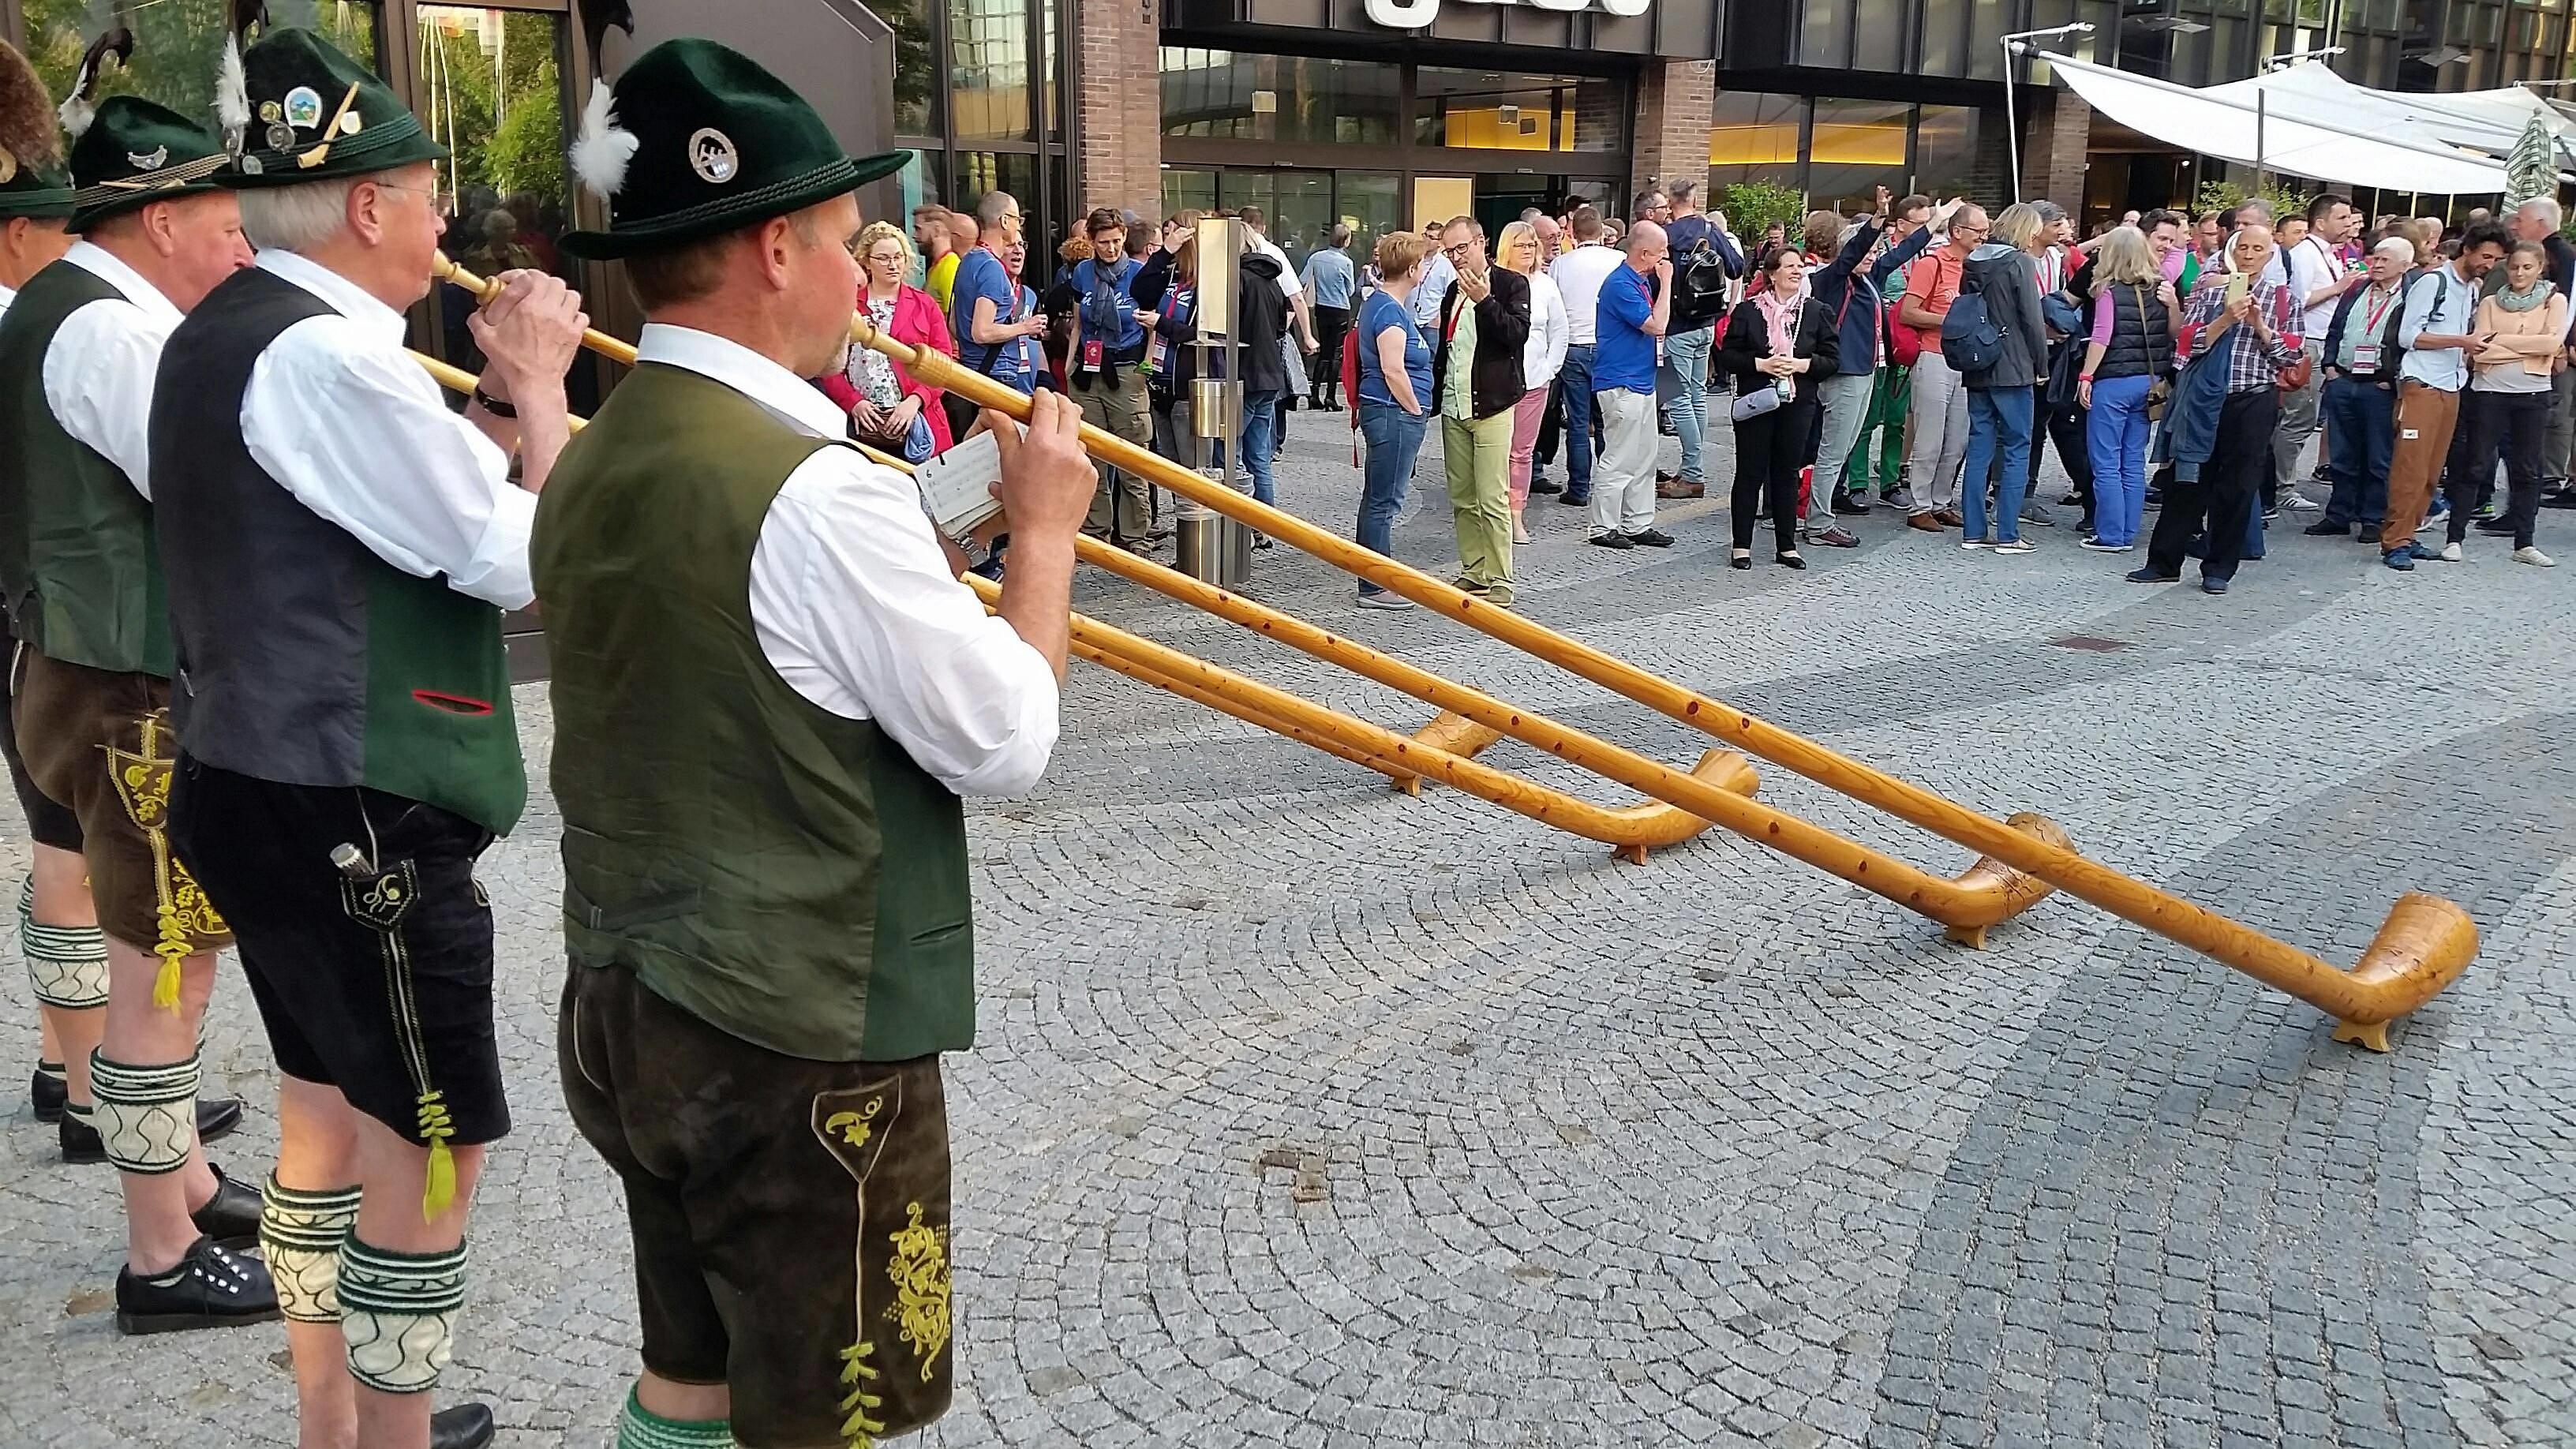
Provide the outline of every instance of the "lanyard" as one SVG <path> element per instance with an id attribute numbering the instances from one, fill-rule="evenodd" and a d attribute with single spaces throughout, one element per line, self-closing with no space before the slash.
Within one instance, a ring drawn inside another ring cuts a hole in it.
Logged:
<path id="1" fill-rule="evenodd" d="M 2365 298 L 2366 316 L 2364 326 L 2364 331 L 2375 334 L 2378 330 L 2382 319 L 2402 294 L 2402 288 L 2391 287 L 2387 295 L 2374 306 Z"/>

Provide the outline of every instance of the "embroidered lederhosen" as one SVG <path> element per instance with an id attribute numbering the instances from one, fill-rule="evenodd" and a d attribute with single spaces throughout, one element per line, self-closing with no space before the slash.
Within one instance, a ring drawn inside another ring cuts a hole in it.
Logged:
<path id="1" fill-rule="evenodd" d="M 947 1404 L 951 1322 L 948 1183 L 944 1169 L 932 1185 L 898 1161 L 880 1177 L 879 1169 L 894 1130 L 903 1123 L 903 1076 L 891 1075 L 855 1088 L 819 1093 L 812 1099 L 811 1120 L 815 1137 L 857 1184 L 859 1235 L 854 1247 L 856 1279 L 856 1337 L 841 1351 L 844 1419 L 839 1431 L 857 1449 L 864 1449 L 878 1437 L 919 1427 Z M 919 1406 L 924 1389 L 935 1388 L 934 1403 Z"/>
<path id="2" fill-rule="evenodd" d="M 442 1092 L 435 1086 L 423 1034 L 403 922 L 420 896 L 417 870 L 413 861 L 403 859 L 364 877 L 341 881 L 342 906 L 348 917 L 376 937 L 384 975 L 384 993 L 391 1012 L 394 1039 L 414 1092 L 417 1111 L 416 1135 L 429 1151 L 423 1206 L 424 1218 L 436 1218 L 454 1202 L 455 1180 L 450 1140 L 456 1132 Z"/>
<path id="3" fill-rule="evenodd" d="M 168 683 L 150 675 L 108 672 L 56 661 L 29 650 L 16 702 L 19 739 L 32 777 L 44 794 L 69 806 L 80 821 L 83 853 L 102 930 L 110 937 L 161 957 L 153 1001 L 165 1010 L 177 1007 L 181 964 L 188 956 L 230 945 L 230 930 L 195 877 L 173 850 L 167 831 L 174 739 L 168 720 Z"/>

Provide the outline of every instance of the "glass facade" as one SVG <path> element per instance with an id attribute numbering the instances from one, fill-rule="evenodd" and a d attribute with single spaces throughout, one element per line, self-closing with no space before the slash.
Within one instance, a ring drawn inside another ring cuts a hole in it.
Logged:
<path id="1" fill-rule="evenodd" d="M 906 208 L 928 202 L 964 210 L 997 185 L 1020 200 L 1031 238 L 1062 236 L 1076 205 L 1067 145 L 1063 0 L 867 0 L 868 7 L 894 29 L 894 144 L 914 151 L 918 160 L 901 174 Z"/>
<path id="2" fill-rule="evenodd" d="M 1161 52 L 1163 135 L 1195 138 L 1342 144 L 1392 144 L 1396 139 L 1403 68 L 1392 64 L 1258 54 L 1198 48 L 1166 47 Z"/>
<path id="3" fill-rule="evenodd" d="M 1955 194 L 1965 191 L 1973 167 L 1977 112 L 1975 108 L 1772 93 L 1721 91 L 1716 98 L 1709 150 L 1711 188 L 1757 182 L 1783 185 L 1806 192 L 1815 207 L 1866 202 L 1877 185 L 1905 181 L 1909 190 Z"/>

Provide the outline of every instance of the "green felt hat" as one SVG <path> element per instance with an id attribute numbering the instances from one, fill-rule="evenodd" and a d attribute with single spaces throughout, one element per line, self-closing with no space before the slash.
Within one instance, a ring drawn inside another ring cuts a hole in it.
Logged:
<path id="1" fill-rule="evenodd" d="M 20 52 L 0 41 L 0 220 L 19 217 L 66 218 L 74 212 L 74 193 L 68 176 L 60 169 L 59 133 L 51 100 L 40 79 Z"/>
<path id="2" fill-rule="evenodd" d="M 76 233 L 148 204 L 220 189 L 216 177 L 230 162 L 217 136 L 168 108 L 137 96 L 116 94 L 97 104 L 95 116 L 76 139 L 69 156 L 76 193 L 70 228 Z"/>
<path id="3" fill-rule="evenodd" d="M 237 188 L 281 186 L 375 174 L 419 162 L 446 159 L 449 149 L 430 138 L 410 110 L 380 78 L 309 29 L 287 27 L 269 30 L 241 56 L 242 92 L 218 97 L 218 109 L 228 129 L 239 128 L 239 172 L 226 180 Z"/>
<path id="4" fill-rule="evenodd" d="M 605 231 L 574 231 L 558 239 L 562 249 L 582 258 L 612 260 L 699 240 L 809 207 L 896 171 L 912 157 L 903 150 L 854 159 L 840 146 L 819 114 L 802 97 L 755 61 L 710 39 L 680 38 L 657 45 L 632 61 L 611 90 L 604 82 L 595 87 L 570 159 L 580 182 L 609 201 L 610 225 Z"/>

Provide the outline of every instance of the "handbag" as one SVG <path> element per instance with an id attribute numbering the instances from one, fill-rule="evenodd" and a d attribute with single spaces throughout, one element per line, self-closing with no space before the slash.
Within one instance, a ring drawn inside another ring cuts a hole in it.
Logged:
<path id="1" fill-rule="evenodd" d="M 1746 392 L 1740 390 L 1730 408 L 1730 420 L 1735 423 L 1743 423 L 1775 411 L 1781 407 L 1784 400 L 1776 386 L 1765 385 Z"/>

